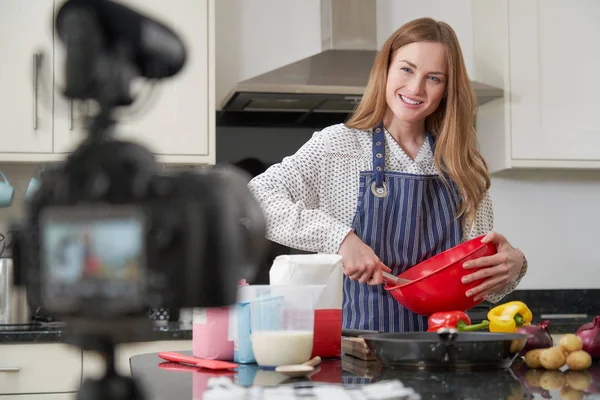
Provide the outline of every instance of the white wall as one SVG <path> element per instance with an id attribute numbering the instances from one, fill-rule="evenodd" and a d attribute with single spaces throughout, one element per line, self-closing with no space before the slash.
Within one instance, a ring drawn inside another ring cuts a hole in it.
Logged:
<path id="1" fill-rule="evenodd" d="M 528 258 L 530 265 L 527 275 L 522 282 L 521 288 L 535 289 L 542 288 L 600 288 L 600 256 L 598 240 L 598 228 L 600 224 L 600 171 L 523 171 L 519 172 L 507 172 L 495 175 L 492 180 L 492 193 L 497 231 L 503 233 L 516 246 L 520 246 Z"/>

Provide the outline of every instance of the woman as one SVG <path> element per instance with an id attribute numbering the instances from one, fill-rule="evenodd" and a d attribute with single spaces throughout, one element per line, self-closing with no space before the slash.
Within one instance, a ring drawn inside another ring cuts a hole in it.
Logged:
<path id="1" fill-rule="evenodd" d="M 489 195 L 490 180 L 485 162 L 478 150 L 474 125 L 476 98 L 470 85 L 457 37 L 449 25 L 425 17 L 408 23 L 398 29 L 384 44 L 375 61 L 366 90 L 356 111 L 346 123 L 332 126 L 316 133 L 299 151 L 251 181 L 249 187 L 261 204 L 267 220 L 269 239 L 301 250 L 341 254 L 344 266 L 343 328 L 386 331 L 422 331 L 427 329 L 427 319 L 403 308 L 383 289 L 381 271 L 389 269 L 396 275 L 432 256 L 477 236 L 486 234 L 484 241 L 496 243 L 498 254 L 465 263 L 464 268 L 487 267 L 468 275 L 467 281 L 486 278 L 484 282 L 465 294 L 495 302 L 515 288 L 527 270 L 525 257 L 501 235 L 492 231 L 493 220 L 492 205 Z"/>

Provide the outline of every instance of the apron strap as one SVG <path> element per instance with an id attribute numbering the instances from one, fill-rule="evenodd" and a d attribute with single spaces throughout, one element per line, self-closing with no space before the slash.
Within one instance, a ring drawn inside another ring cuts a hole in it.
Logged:
<path id="1" fill-rule="evenodd" d="M 374 181 L 371 187 L 372 193 L 377 197 L 385 197 L 388 192 L 387 184 L 385 182 L 385 129 L 383 125 L 383 120 L 372 130 L 372 147 L 373 169 L 373 173 Z M 427 130 L 426 135 L 426 139 L 429 143 L 432 152 L 435 153 L 435 139 L 431 133 Z"/>
<path id="2" fill-rule="evenodd" d="M 385 181 L 384 171 L 385 167 L 385 131 L 382 120 L 375 128 L 372 132 L 372 146 L 373 168 L 374 181 L 371 187 L 372 193 L 377 197 L 386 197 L 388 190 Z"/>
<path id="3" fill-rule="evenodd" d="M 449 183 L 451 191 L 455 198 L 457 208 L 461 200 L 461 195 L 459 190 L 455 183 L 450 178 L 448 174 L 440 172 Z M 428 131 L 426 133 L 426 139 L 429 143 L 432 153 L 435 154 L 436 144 L 436 140 L 434 136 Z"/>
<path id="4" fill-rule="evenodd" d="M 435 139 L 432 134 L 428 131 L 426 133 L 426 139 L 429 143 L 432 153 L 435 154 L 435 148 L 436 144 Z"/>

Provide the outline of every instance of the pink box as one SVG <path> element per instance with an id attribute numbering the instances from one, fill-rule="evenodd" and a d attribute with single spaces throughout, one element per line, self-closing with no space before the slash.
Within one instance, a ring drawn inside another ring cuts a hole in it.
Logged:
<path id="1" fill-rule="evenodd" d="M 198 358 L 228 361 L 232 361 L 234 353 L 234 342 L 229 340 L 228 336 L 229 322 L 229 307 L 222 307 L 220 308 L 199 308 L 193 310 L 193 336 L 192 340 L 193 350 L 193 355 Z"/>

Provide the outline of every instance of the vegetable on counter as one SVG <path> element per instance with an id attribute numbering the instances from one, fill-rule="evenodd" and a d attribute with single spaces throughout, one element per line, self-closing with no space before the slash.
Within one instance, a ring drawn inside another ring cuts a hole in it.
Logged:
<path id="1" fill-rule="evenodd" d="M 436 332 L 441 328 L 453 328 L 459 331 L 474 331 L 484 329 L 489 326 L 489 321 L 484 320 L 483 323 L 471 325 L 471 321 L 467 314 L 461 311 L 453 311 L 451 312 L 438 312 L 431 315 L 428 320 L 428 332 Z"/>
<path id="2" fill-rule="evenodd" d="M 589 323 L 583 325 L 577 330 L 576 335 L 581 339 L 582 343 L 582 349 L 588 353 L 594 360 L 600 359 L 600 315 L 594 317 L 593 321 Z"/>
<path id="3" fill-rule="evenodd" d="M 566 360 L 566 356 L 564 352 L 558 347 L 552 347 L 545 349 L 539 349 L 539 361 L 541 365 L 544 369 L 551 370 L 557 370 L 561 368 L 565 365 Z"/>
<path id="4" fill-rule="evenodd" d="M 531 350 L 538 349 L 553 347 L 554 343 L 552 338 L 548 330 L 548 326 L 550 325 L 550 321 L 545 320 L 538 325 L 528 325 L 517 328 L 516 332 L 529 335 L 533 335 L 527 339 L 525 346 L 521 352 L 521 355 L 524 355 Z"/>
<path id="5" fill-rule="evenodd" d="M 558 345 L 564 353 L 568 354 L 577 351 L 581 350 L 583 346 L 581 339 L 574 334 L 566 334 L 561 337 Z"/>
<path id="6" fill-rule="evenodd" d="M 560 339 L 558 346 L 554 346 L 546 348 L 538 348 L 528 351 L 525 355 L 525 362 L 528 367 L 534 369 L 542 368 L 548 370 L 557 370 L 566 365 L 572 371 L 581 371 L 590 368 L 592 364 L 592 357 L 586 351 L 582 350 L 583 343 L 579 337 L 574 334 L 567 334 Z"/>
<path id="7" fill-rule="evenodd" d="M 528 307 L 521 301 L 513 301 L 497 306 L 489 311 L 487 316 L 490 322 L 489 328 L 490 332 L 515 333 L 519 327 L 529 325 L 533 318 L 532 313 Z"/>

